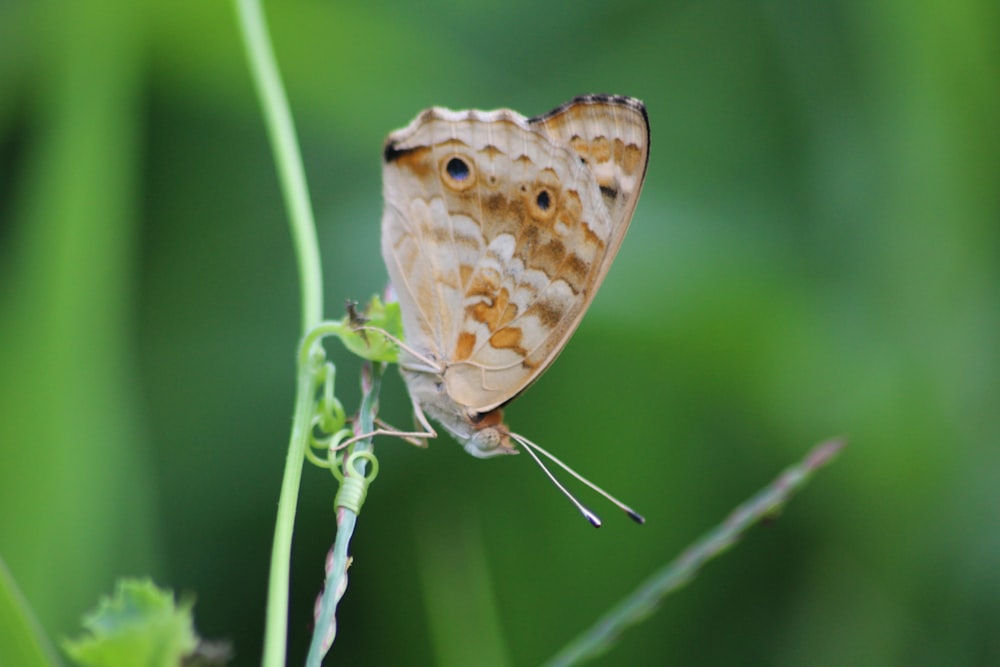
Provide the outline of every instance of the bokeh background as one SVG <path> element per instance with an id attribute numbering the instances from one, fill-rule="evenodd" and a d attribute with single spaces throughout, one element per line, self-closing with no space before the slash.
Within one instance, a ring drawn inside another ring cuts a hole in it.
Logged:
<path id="1" fill-rule="evenodd" d="M 584 491 L 581 496 L 605 517 L 601 531 L 590 529 L 525 457 L 479 462 L 445 439 L 424 451 L 390 440 L 377 446 L 382 470 L 361 517 L 334 658 L 350 664 L 529 665 L 547 658 L 658 567 L 822 438 L 847 432 L 853 444 L 772 523 L 757 528 L 596 664 L 1000 665 L 1000 6 L 993 0 L 850 2 L 411 2 L 356 3 L 295 0 L 266 7 L 300 135 L 321 240 L 328 316 L 340 317 L 344 298 L 364 300 L 386 281 L 378 249 L 381 141 L 426 106 L 513 108 L 532 116 L 584 92 L 613 92 L 646 100 L 653 130 L 646 188 L 617 261 L 578 332 L 553 368 L 508 410 L 508 422 L 647 514 L 641 529 Z M 272 528 L 290 422 L 299 318 L 296 269 L 276 174 L 231 7 L 228 2 L 0 2 L 0 552 L 53 638 L 76 632 L 79 616 L 122 575 L 151 574 L 160 584 L 197 595 L 197 625 L 203 636 L 233 640 L 239 666 L 258 663 Z M 289 664 L 301 664 L 334 525 L 330 474 L 306 468 L 295 540 Z M 357 404 L 357 365 L 334 343 L 339 393 L 349 409 Z M 404 389 L 393 371 L 383 394 L 383 416 L 409 424 Z"/>

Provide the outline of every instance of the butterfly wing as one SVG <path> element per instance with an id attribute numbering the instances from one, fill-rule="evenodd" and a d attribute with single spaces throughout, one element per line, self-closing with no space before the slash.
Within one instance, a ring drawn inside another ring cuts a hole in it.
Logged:
<path id="1" fill-rule="evenodd" d="M 644 181 L 648 160 L 650 136 L 648 118 L 644 104 L 638 99 L 623 96 L 589 95 L 578 97 L 546 114 L 533 118 L 529 122 L 543 130 L 556 142 L 568 145 L 584 161 L 597 183 L 604 203 L 608 210 L 614 230 L 611 236 L 612 245 L 607 249 L 595 289 L 603 280 L 618 250 L 632 218 Z"/>
<path id="2" fill-rule="evenodd" d="M 529 119 L 509 110 L 456 112 L 435 108 L 424 112 L 407 127 L 390 135 L 384 153 L 383 256 L 400 301 L 407 344 L 440 363 L 449 399 L 467 410 L 484 414 L 508 402 L 544 371 L 574 331 L 604 277 L 627 229 L 643 180 L 648 152 L 648 124 L 642 103 L 630 98 L 590 96 L 576 99 L 543 116 Z"/>

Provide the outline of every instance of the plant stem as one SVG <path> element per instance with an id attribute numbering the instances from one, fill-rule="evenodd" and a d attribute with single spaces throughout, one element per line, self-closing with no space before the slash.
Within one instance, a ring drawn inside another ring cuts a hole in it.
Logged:
<path id="1" fill-rule="evenodd" d="M 305 175 L 285 91 L 277 67 L 259 0 L 233 0 L 241 27 L 251 73 L 261 102 L 269 136 L 277 164 L 299 270 L 302 305 L 301 323 L 303 336 L 321 321 L 323 309 L 322 277 L 318 244 Z M 267 613 L 262 662 L 263 667 L 279 667 L 285 664 L 287 632 L 291 546 L 298 495 L 316 389 L 315 376 L 317 365 L 313 363 L 310 350 L 306 350 L 297 363 L 298 379 L 293 424 L 283 477 L 275 528 L 268 590 Z"/>
<path id="2" fill-rule="evenodd" d="M 307 182 L 286 94 L 275 60 L 261 6 L 260 0 L 235 0 L 240 20 L 251 71 L 262 105 L 268 132 L 277 164 L 299 270 L 302 302 L 301 331 L 305 334 L 322 320 L 323 310 L 322 270 L 314 220 L 308 193 Z"/>
<path id="3" fill-rule="evenodd" d="M 736 509 L 721 523 L 690 546 L 678 557 L 644 582 L 639 588 L 613 608 L 548 662 L 545 667 L 561 667 L 578 664 L 605 652 L 624 630 L 647 617 L 665 596 L 689 582 L 708 561 L 724 552 L 737 541 L 748 528 L 763 518 L 772 515 L 805 484 L 814 472 L 831 461 L 846 444 L 846 440 L 831 440 L 815 446 L 801 463 L 787 469 L 772 483 Z"/>
<path id="4" fill-rule="evenodd" d="M 336 636 L 336 609 L 347 588 L 349 553 L 349 546 L 352 539 L 358 516 L 356 512 L 346 506 L 337 506 L 337 529 L 335 541 L 330 553 L 323 592 L 312 639 L 307 657 L 306 667 L 319 667 Z M 362 370 L 362 384 L 363 398 L 355 428 L 356 433 L 370 433 L 373 429 L 375 416 L 378 410 L 378 397 L 385 364 L 365 361 Z M 356 442 L 344 455 L 344 475 L 365 477 L 367 473 L 367 463 L 363 458 L 351 465 L 350 455 L 359 452 L 373 453 L 372 438 Z"/>

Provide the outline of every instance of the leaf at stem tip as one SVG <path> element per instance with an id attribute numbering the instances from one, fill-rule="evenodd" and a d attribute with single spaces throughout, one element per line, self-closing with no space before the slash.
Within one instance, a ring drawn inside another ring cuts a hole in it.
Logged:
<path id="1" fill-rule="evenodd" d="M 363 312 L 359 313 L 352 307 L 348 308 L 349 312 L 344 321 L 345 327 L 339 335 L 344 345 L 355 355 L 370 361 L 396 363 L 398 359 L 398 349 L 395 342 L 375 330 L 383 331 L 398 339 L 402 339 L 402 321 L 398 303 L 393 302 L 386 304 L 377 296 L 373 296 Z M 357 328 L 364 325 L 364 329 Z"/>

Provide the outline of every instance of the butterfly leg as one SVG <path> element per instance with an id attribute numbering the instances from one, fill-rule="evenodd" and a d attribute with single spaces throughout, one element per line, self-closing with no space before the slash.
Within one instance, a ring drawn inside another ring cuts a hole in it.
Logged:
<path id="1" fill-rule="evenodd" d="M 379 427 L 369 432 L 353 436 L 338 445 L 335 450 L 343 449 L 359 441 L 364 440 L 378 436 L 387 436 L 396 437 L 419 446 L 426 446 L 425 442 L 420 442 L 438 436 L 433 432 L 429 433 L 416 431 L 412 432 L 407 432 L 398 430 L 383 422 L 379 421 Z"/>
<path id="2" fill-rule="evenodd" d="M 381 328 L 363 325 L 353 327 L 354 330 L 359 332 L 370 331 L 378 333 L 396 344 L 400 349 L 405 351 L 415 359 L 426 365 L 426 369 L 421 367 L 415 369 L 424 372 L 432 372 L 439 373 L 442 369 L 440 364 L 411 348 L 398 338 L 389 333 Z"/>
<path id="3" fill-rule="evenodd" d="M 430 437 L 435 438 L 437 437 L 437 432 L 430 423 L 418 402 L 411 397 L 411 402 L 414 414 L 414 418 Z"/>
<path id="4" fill-rule="evenodd" d="M 435 435 L 424 433 L 418 434 L 425 437 L 421 438 L 416 435 L 408 434 L 380 419 L 376 419 L 375 423 L 379 426 L 381 430 L 391 431 L 397 437 L 415 446 L 422 448 L 426 448 L 428 444 L 427 439 Z"/>
<path id="5" fill-rule="evenodd" d="M 419 405 L 411 399 L 418 425 L 424 429 L 423 431 L 402 431 L 380 420 L 376 419 L 376 424 L 379 428 L 367 433 L 357 435 L 339 444 L 337 448 L 339 450 L 359 441 L 381 435 L 399 438 L 418 446 L 427 447 L 426 441 L 439 435 L 430 424 Z"/>

